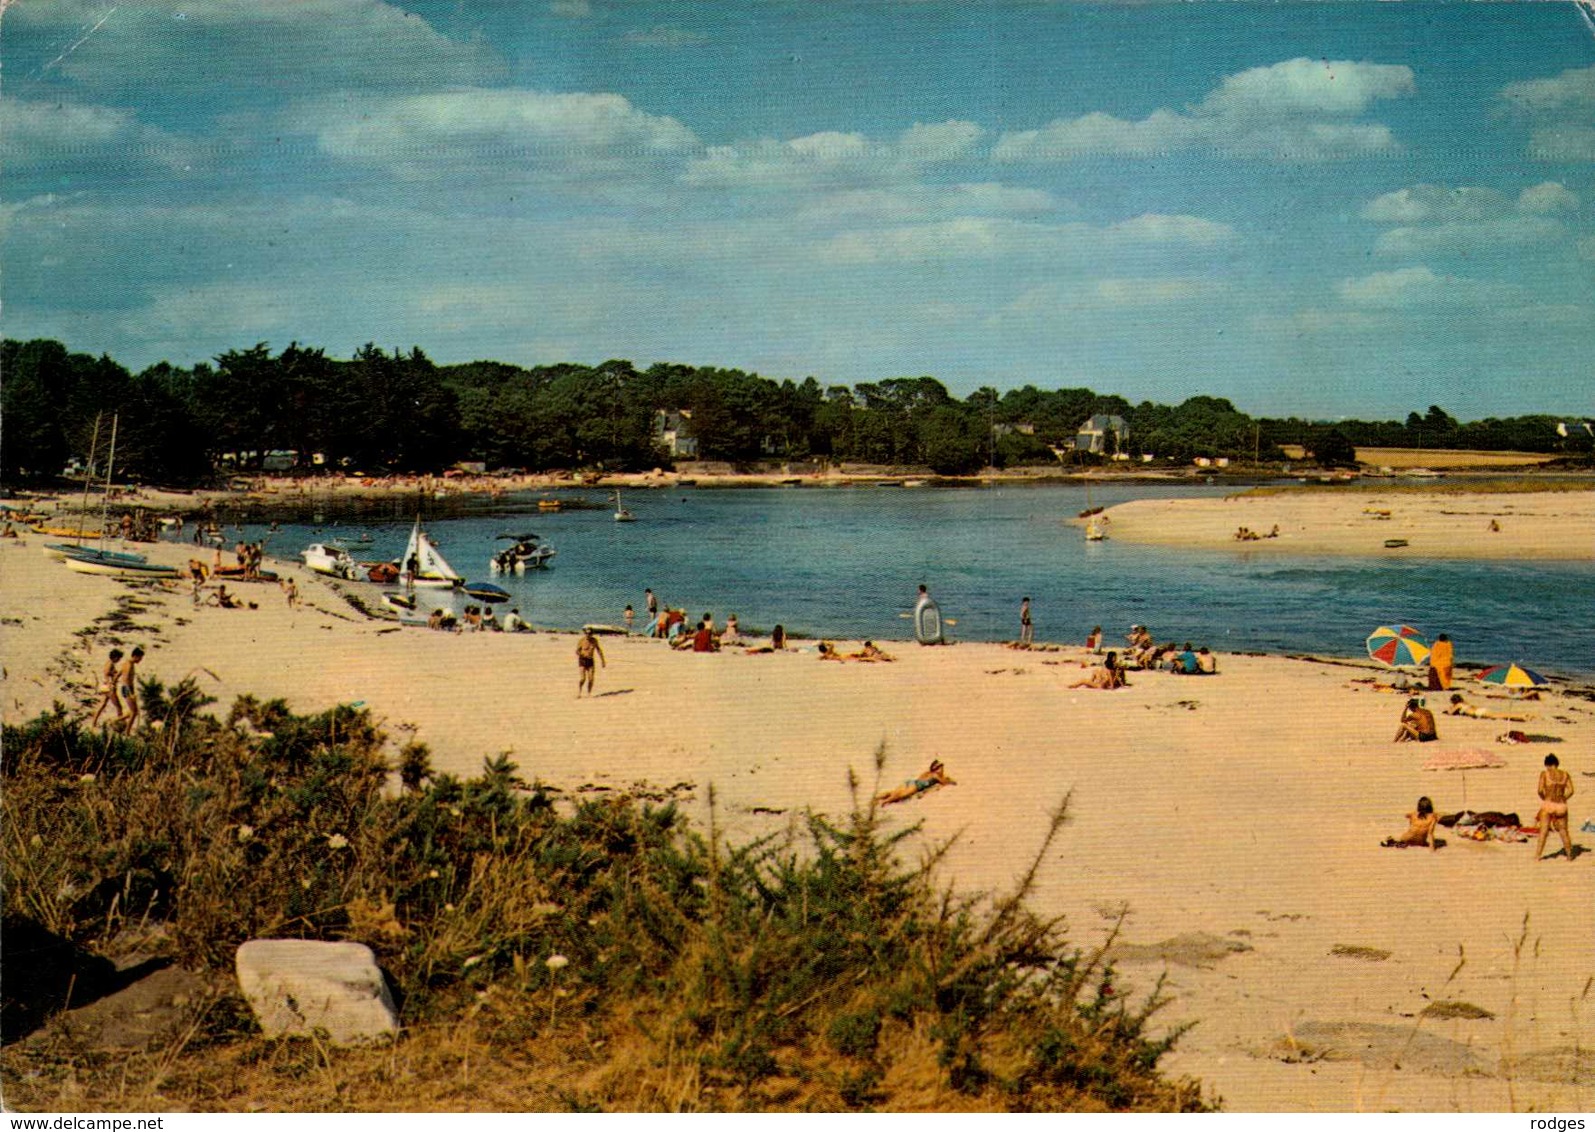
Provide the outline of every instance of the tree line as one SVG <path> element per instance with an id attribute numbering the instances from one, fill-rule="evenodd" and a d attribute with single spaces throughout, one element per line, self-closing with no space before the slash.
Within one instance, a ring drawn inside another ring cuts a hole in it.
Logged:
<path id="1" fill-rule="evenodd" d="M 177 485 L 202 483 L 227 470 L 258 471 L 273 452 L 294 452 L 303 468 L 319 453 L 322 469 L 373 474 L 435 472 L 472 460 L 493 468 L 643 470 L 672 462 L 661 441 L 659 412 L 687 411 L 684 431 L 696 441 L 698 458 L 739 463 L 809 460 L 923 466 L 945 475 L 1060 461 L 1091 463 L 1104 458 L 1072 450 L 1076 431 L 1091 416 L 1121 417 L 1127 428 L 1118 451 L 1183 464 L 1197 456 L 1281 460 L 1281 444 L 1301 444 L 1325 462 L 1347 462 L 1355 445 L 1469 448 L 1544 452 L 1589 449 L 1584 429 L 1559 437 L 1556 418 L 1541 415 L 1461 424 L 1435 405 L 1400 422 L 1340 421 L 1331 426 L 1299 419 L 1253 418 L 1222 398 L 1196 396 L 1172 406 L 1076 388 L 981 388 L 959 400 L 932 376 L 906 377 L 847 385 L 772 379 L 739 370 L 663 363 L 640 370 L 628 361 L 523 367 L 490 361 L 438 366 L 419 349 L 388 352 L 368 343 L 344 361 L 295 342 L 275 354 L 264 342 L 185 368 L 162 362 L 135 374 L 109 357 L 73 353 L 57 340 L 0 342 L 1 477 L 8 483 L 58 476 L 72 460 L 87 460 L 96 423 L 117 414 L 117 469 L 132 479 Z"/>

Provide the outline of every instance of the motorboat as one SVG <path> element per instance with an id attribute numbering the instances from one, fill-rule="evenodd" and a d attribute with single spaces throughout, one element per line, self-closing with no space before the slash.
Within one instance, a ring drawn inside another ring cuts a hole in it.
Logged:
<path id="1" fill-rule="evenodd" d="M 513 540 L 511 546 L 493 555 L 490 565 L 493 573 L 522 573 L 526 570 L 546 568 L 557 552 L 553 547 L 541 541 L 535 533 L 528 532 L 519 534 L 500 534 L 499 540 Z"/>
<path id="2" fill-rule="evenodd" d="M 399 565 L 401 576 L 408 586 L 453 588 L 461 585 L 464 579 L 442 556 L 436 545 L 425 532 L 418 517 Z"/>
<path id="3" fill-rule="evenodd" d="M 347 549 L 330 543 L 313 543 L 301 552 L 301 558 L 308 568 L 318 573 L 347 580 L 355 580 L 361 576 L 359 566 Z"/>

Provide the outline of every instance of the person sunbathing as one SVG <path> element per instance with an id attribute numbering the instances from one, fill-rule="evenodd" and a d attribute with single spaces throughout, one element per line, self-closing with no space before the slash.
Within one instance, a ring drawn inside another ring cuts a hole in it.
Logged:
<path id="1" fill-rule="evenodd" d="M 850 655 L 849 659 L 871 662 L 891 662 L 896 659 L 877 646 L 871 640 L 866 640 L 859 651 Z"/>
<path id="2" fill-rule="evenodd" d="M 1409 823 L 1408 830 L 1397 836 L 1384 839 L 1380 844 L 1385 847 L 1403 847 L 1427 845 L 1432 851 L 1438 848 L 1444 843 L 1435 838 L 1435 828 L 1438 822 L 1438 817 L 1429 798 L 1425 796 L 1418 799 L 1415 811 L 1406 815 Z"/>
<path id="3" fill-rule="evenodd" d="M 1495 712 L 1466 703 L 1461 694 L 1453 694 L 1450 698 L 1450 706 L 1444 709 L 1444 714 L 1471 718 L 1526 722 L 1535 718 L 1529 715 Z"/>
<path id="4" fill-rule="evenodd" d="M 940 759 L 932 761 L 926 771 L 919 777 L 908 780 L 901 786 L 882 793 L 875 798 L 876 802 L 882 805 L 889 805 L 909 800 L 936 787 L 953 785 L 957 783 L 947 775 Z"/>

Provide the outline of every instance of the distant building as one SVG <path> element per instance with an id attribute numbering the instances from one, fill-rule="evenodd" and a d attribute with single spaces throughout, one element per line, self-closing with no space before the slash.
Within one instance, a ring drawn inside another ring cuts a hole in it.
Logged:
<path id="1" fill-rule="evenodd" d="M 1021 421 L 1012 424 L 1004 423 L 998 423 L 992 426 L 993 435 L 1000 437 L 1015 434 L 1030 436 L 1034 436 L 1036 431 L 1034 423 Z"/>
<path id="2" fill-rule="evenodd" d="M 1127 424 L 1122 417 L 1117 415 L 1098 414 L 1091 417 L 1077 428 L 1074 445 L 1075 450 L 1101 455 L 1109 455 L 1120 451 L 1128 446 L 1130 432 Z"/>
<path id="3" fill-rule="evenodd" d="M 697 437 L 690 435 L 691 410 L 680 409 L 676 410 L 658 410 L 655 415 L 655 425 L 654 432 L 656 443 L 665 448 L 672 457 L 695 460 L 699 454 Z"/>

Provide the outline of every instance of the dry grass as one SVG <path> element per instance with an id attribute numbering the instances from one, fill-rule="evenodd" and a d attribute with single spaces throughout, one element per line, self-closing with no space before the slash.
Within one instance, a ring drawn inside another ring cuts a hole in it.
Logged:
<path id="1" fill-rule="evenodd" d="M 1387 467 L 1397 470 L 1416 468 L 1428 468 L 1433 470 L 1518 467 L 1532 467 L 1558 460 L 1558 453 L 1499 452 L 1470 450 L 1358 447 L 1356 451 L 1356 458 L 1360 463 L 1374 467 Z"/>

